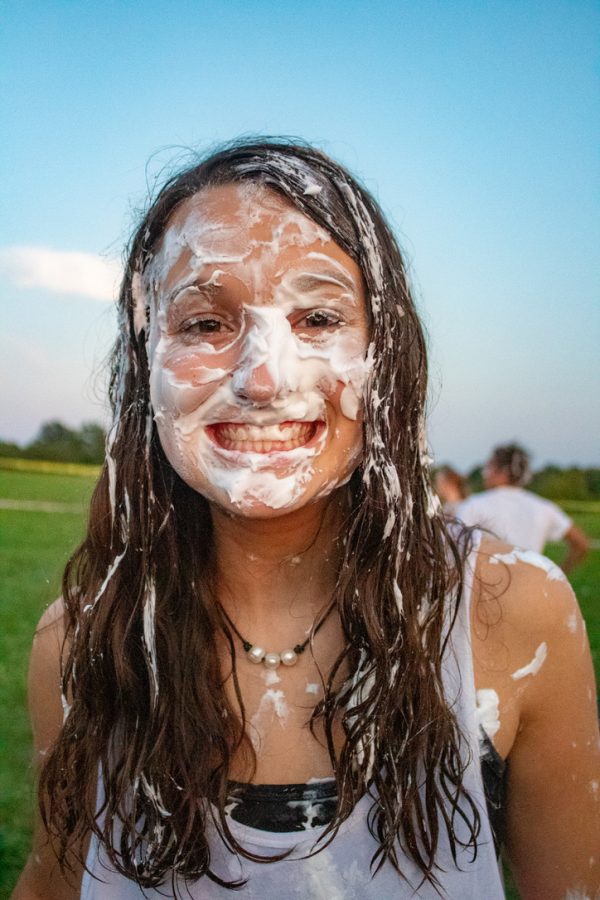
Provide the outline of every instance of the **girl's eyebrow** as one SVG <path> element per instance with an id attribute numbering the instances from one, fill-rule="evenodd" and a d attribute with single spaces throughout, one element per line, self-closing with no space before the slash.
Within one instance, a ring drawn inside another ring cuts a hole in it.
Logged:
<path id="1" fill-rule="evenodd" d="M 194 289 L 200 293 L 210 296 L 214 295 L 221 286 L 220 283 L 213 277 L 218 273 L 214 273 L 208 280 L 201 280 L 196 278 L 186 283 L 180 284 L 167 294 L 164 301 L 169 305 L 182 293 L 190 289 Z"/>
<path id="2" fill-rule="evenodd" d="M 323 286 L 323 283 L 332 284 L 341 287 L 354 293 L 357 288 L 352 278 L 337 270 L 324 270 L 317 272 L 300 272 L 297 277 L 292 279 L 292 285 L 299 290 L 307 291 L 316 290 Z"/>

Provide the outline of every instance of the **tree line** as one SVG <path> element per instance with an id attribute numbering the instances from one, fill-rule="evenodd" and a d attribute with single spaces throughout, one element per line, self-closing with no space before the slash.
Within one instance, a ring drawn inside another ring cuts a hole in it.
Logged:
<path id="1" fill-rule="evenodd" d="M 585 468 L 574 466 L 563 468 L 550 464 L 532 473 L 531 482 L 527 485 L 528 489 L 548 499 L 555 500 L 600 500 L 600 468 L 596 467 Z M 482 466 L 477 466 L 468 474 L 467 479 L 470 490 L 476 492 L 483 490 Z"/>
<path id="2" fill-rule="evenodd" d="M 43 424 L 33 441 L 23 447 L 15 443 L 0 441 L 0 457 L 8 457 L 78 463 L 101 464 L 104 459 L 106 433 L 100 424 L 92 422 L 84 423 L 79 428 L 73 429 L 56 420 Z M 535 472 L 529 488 L 542 496 L 552 499 L 587 500 L 600 499 L 600 468 L 583 468 L 575 466 L 564 468 L 554 465 L 548 465 Z M 482 467 L 477 466 L 467 475 L 471 491 L 483 490 Z"/>
<path id="3" fill-rule="evenodd" d="M 50 421 L 42 425 L 33 441 L 23 446 L 10 442 L 0 441 L 0 457 L 8 457 L 50 461 L 96 464 L 101 464 L 104 459 L 106 433 L 100 424 L 91 422 L 82 424 L 79 428 L 72 429 L 58 421 Z"/>

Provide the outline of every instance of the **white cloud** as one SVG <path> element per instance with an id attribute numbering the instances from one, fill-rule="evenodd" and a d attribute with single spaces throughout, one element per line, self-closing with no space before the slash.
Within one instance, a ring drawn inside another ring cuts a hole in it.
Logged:
<path id="1" fill-rule="evenodd" d="M 122 273 L 120 264 L 91 253 L 55 250 L 50 248 L 37 246 L 10 246 L 0 248 L 0 273 L 18 288 L 35 289 L 61 294 L 72 294 L 100 301 L 111 301 L 116 295 Z"/>

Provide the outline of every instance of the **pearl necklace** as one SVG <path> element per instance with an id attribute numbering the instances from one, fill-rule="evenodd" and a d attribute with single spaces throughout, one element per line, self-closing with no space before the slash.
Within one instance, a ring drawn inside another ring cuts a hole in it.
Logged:
<path id="1" fill-rule="evenodd" d="M 316 626 L 312 627 L 310 636 L 302 643 L 297 644 L 291 649 L 285 649 L 279 652 L 269 651 L 259 645 L 253 644 L 242 636 L 223 607 L 219 604 L 222 613 L 234 632 L 241 642 L 247 658 L 251 662 L 255 664 L 262 664 L 268 669 L 277 669 L 281 663 L 289 668 L 297 663 L 299 655 L 303 653 L 310 642 L 311 638 L 316 635 L 334 608 L 334 602 L 329 607 Z"/>

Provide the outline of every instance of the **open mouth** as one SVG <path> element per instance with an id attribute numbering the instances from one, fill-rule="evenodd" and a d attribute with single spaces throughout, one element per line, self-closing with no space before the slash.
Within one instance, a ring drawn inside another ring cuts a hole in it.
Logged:
<path id="1" fill-rule="evenodd" d="M 261 426 L 244 423 L 217 423 L 207 426 L 207 432 L 214 442 L 220 447 L 227 450 L 241 452 L 266 453 L 286 452 L 302 447 L 312 445 L 325 427 L 325 423 L 321 421 L 306 422 L 302 421 L 286 421 L 275 425 Z"/>

